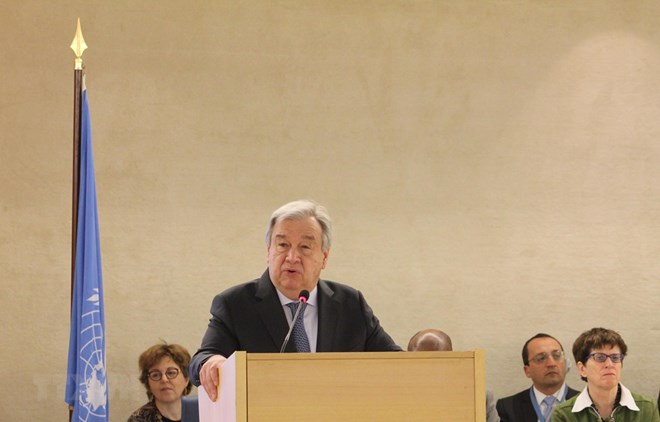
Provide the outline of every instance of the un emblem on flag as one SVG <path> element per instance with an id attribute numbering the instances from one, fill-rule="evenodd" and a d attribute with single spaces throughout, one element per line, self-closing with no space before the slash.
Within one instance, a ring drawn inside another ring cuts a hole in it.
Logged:
<path id="1" fill-rule="evenodd" d="M 83 380 L 81 380 L 79 402 L 81 409 L 79 416 L 79 421 L 91 421 L 107 417 L 107 392 L 106 371 L 104 359 L 104 342 L 103 327 L 99 320 L 99 297 L 97 293 L 86 299 L 97 308 L 82 315 L 81 333 L 82 345 L 80 352 L 81 363 L 83 364 Z M 83 407 L 88 415 L 84 415 Z"/>

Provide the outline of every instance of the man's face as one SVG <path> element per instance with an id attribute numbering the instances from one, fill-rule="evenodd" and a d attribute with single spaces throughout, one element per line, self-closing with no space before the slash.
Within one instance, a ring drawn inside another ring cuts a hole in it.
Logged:
<path id="1" fill-rule="evenodd" d="M 311 292 L 318 282 L 321 270 L 325 268 L 328 257 L 329 251 L 322 252 L 322 228 L 316 219 L 312 217 L 306 217 L 302 219 L 290 220 L 282 220 L 276 223 L 273 228 L 270 241 L 270 246 L 267 251 L 267 257 L 270 277 L 278 290 L 292 300 L 296 300 L 301 290 L 305 289 Z"/>
<path id="2" fill-rule="evenodd" d="M 528 352 L 529 364 L 524 366 L 525 375 L 532 380 L 535 387 L 546 394 L 552 394 L 558 390 L 564 382 L 566 371 L 566 361 L 564 356 L 558 359 L 552 356 L 562 352 L 560 344 L 552 338 L 546 337 L 542 337 L 530 341 L 527 347 Z"/>

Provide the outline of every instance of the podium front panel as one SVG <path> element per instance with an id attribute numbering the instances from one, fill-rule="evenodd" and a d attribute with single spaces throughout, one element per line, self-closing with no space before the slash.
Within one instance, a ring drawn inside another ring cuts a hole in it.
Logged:
<path id="1" fill-rule="evenodd" d="M 247 420 L 251 422 L 306 421 L 443 421 L 485 421 L 485 389 L 483 351 L 467 352 L 410 352 L 278 354 L 247 354 L 246 379 Z"/>

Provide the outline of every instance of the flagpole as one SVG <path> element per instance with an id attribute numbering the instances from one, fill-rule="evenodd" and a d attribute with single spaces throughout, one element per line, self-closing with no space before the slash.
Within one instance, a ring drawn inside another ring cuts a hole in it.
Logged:
<path id="1" fill-rule="evenodd" d="M 81 57 L 84 51 L 87 47 L 83 37 L 79 18 L 78 18 L 76 32 L 71 47 L 75 54 L 74 69 L 74 101 L 73 124 L 73 156 L 72 187 L 72 238 L 71 261 L 71 280 L 70 287 L 71 291 L 70 302 L 73 305 L 74 281 L 76 263 L 77 231 L 78 223 L 78 213 L 79 191 L 80 169 L 81 129 L 82 97 L 82 82 L 84 65 Z M 73 407 L 69 405 L 69 422 L 72 417 Z"/>
<path id="2" fill-rule="evenodd" d="M 76 57 L 74 63 L 74 102 L 73 125 L 73 154 L 72 209 L 72 237 L 71 270 L 71 300 L 73 297 L 73 284 L 74 280 L 78 213 L 79 189 L 80 159 L 81 125 L 82 89 L 83 63 L 81 56 L 87 47 L 82 34 L 80 23 L 80 19 L 78 18 L 76 32 L 72 43 L 70 47 L 74 52 Z"/>

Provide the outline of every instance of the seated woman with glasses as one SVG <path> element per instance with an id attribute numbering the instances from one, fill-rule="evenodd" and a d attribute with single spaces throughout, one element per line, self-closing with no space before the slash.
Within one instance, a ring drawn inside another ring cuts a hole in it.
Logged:
<path id="1" fill-rule="evenodd" d="M 188 377 L 188 368 L 191 357 L 188 351 L 182 346 L 175 344 L 158 344 L 149 348 L 139 356 L 139 365 L 141 372 L 139 379 L 145 387 L 149 402 L 138 409 L 128 418 L 128 422 L 175 422 L 181 420 L 181 397 L 188 394 L 192 387 Z"/>
<path id="2" fill-rule="evenodd" d="M 654 401 L 632 392 L 620 383 L 621 372 L 627 351 L 627 347 L 621 336 L 615 331 L 602 328 L 594 328 L 581 334 L 575 341 L 573 345 L 573 354 L 582 380 L 587 382 L 586 388 L 578 395 L 557 406 L 552 415 L 552 422 L 571 421 L 623 421 L 660 422 L 657 405 Z"/>

